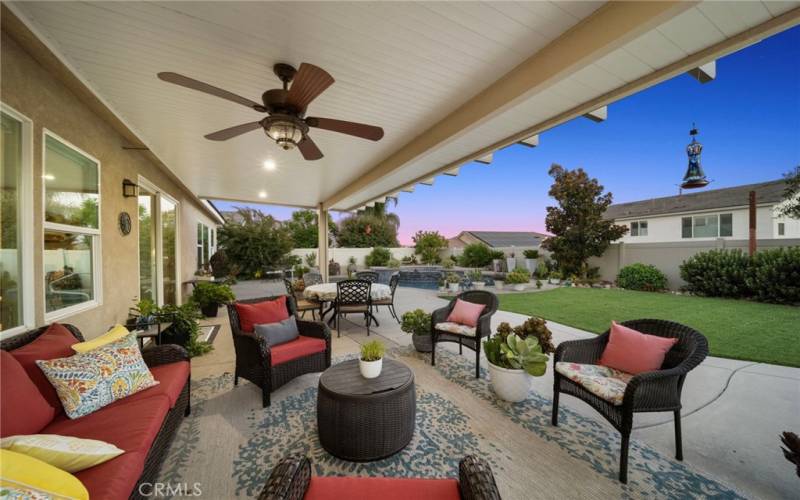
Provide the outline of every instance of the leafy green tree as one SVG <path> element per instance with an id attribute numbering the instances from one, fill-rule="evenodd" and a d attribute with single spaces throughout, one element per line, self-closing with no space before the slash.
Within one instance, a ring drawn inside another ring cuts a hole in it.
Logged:
<path id="1" fill-rule="evenodd" d="M 290 220 L 285 223 L 291 234 L 294 248 L 317 248 L 319 231 L 318 222 L 318 214 L 315 210 L 306 209 L 293 212 Z M 337 227 L 329 213 L 328 215 L 329 245 L 332 241 L 332 237 L 336 235 L 337 231 Z"/>
<path id="2" fill-rule="evenodd" d="M 492 262 L 493 256 L 492 250 L 485 243 L 473 243 L 465 246 L 462 254 L 459 259 L 459 264 L 464 267 L 481 268 L 488 266 Z"/>
<path id="3" fill-rule="evenodd" d="M 341 221 L 340 220 L 337 241 L 338 246 L 343 247 L 365 248 L 366 247 L 396 247 L 400 245 L 397 239 L 397 227 L 390 223 L 386 219 L 361 213 L 349 217 Z"/>
<path id="4" fill-rule="evenodd" d="M 784 192 L 782 205 L 779 211 L 781 215 L 793 218 L 800 219 L 800 164 L 791 171 L 785 174 L 786 187 Z"/>
<path id="5" fill-rule="evenodd" d="M 278 268 L 286 262 L 287 256 L 292 247 L 292 238 L 289 229 L 270 216 L 252 208 L 237 208 L 236 210 L 242 219 L 242 223 L 226 222 L 218 231 L 218 237 L 219 245 L 223 248 L 230 263 L 237 268 L 242 275 L 259 277 L 265 271 Z"/>
<path id="6" fill-rule="evenodd" d="M 441 262 L 439 253 L 447 247 L 447 240 L 437 231 L 418 231 L 412 238 L 415 245 L 415 254 L 419 254 L 423 264 L 433 264 Z"/>
<path id="7" fill-rule="evenodd" d="M 548 173 L 554 180 L 548 194 L 558 202 L 558 206 L 548 206 L 545 222 L 547 230 L 555 236 L 545 239 L 541 246 L 552 252 L 562 270 L 569 275 L 576 274 L 584 277 L 588 267 L 587 262 L 590 257 L 602 255 L 611 242 L 623 237 L 628 227 L 614 224 L 612 220 L 604 220 L 603 214 L 614 198 L 611 192 L 603 194 L 604 189 L 597 179 L 591 178 L 583 169 L 567 170 L 557 164 L 553 164 Z"/>
<path id="8" fill-rule="evenodd" d="M 386 220 L 387 223 L 395 227 L 395 231 L 399 230 L 400 222 L 399 215 L 388 211 L 387 205 L 390 200 L 396 208 L 399 199 L 392 197 L 388 197 L 387 202 L 379 203 L 375 203 L 375 205 L 371 207 L 366 207 L 363 211 L 364 215 L 372 216 Z"/>

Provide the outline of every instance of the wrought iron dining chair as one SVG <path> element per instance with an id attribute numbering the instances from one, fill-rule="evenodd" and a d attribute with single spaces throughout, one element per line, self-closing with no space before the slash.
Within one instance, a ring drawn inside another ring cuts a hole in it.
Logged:
<path id="1" fill-rule="evenodd" d="M 373 308 L 376 310 L 381 306 L 386 306 L 394 319 L 399 323 L 401 322 L 395 310 L 394 304 L 395 292 L 398 286 L 399 282 L 399 273 L 395 273 L 390 277 L 389 285 L 391 293 L 391 297 L 386 299 L 377 300 L 373 300 L 372 303 Z"/>
<path id="2" fill-rule="evenodd" d="M 366 280 L 372 283 L 377 283 L 379 278 L 379 273 L 372 271 L 363 271 L 355 273 L 356 279 Z"/>
<path id="3" fill-rule="evenodd" d="M 337 295 L 334 304 L 334 310 L 337 332 L 337 337 L 340 337 L 340 327 L 341 317 L 350 314 L 364 314 L 368 337 L 370 335 L 371 315 L 371 282 L 367 280 L 359 279 L 353 280 L 344 280 L 337 283 Z"/>
<path id="4" fill-rule="evenodd" d="M 305 286 L 312 286 L 323 282 L 322 276 L 320 273 L 312 272 L 307 273 L 303 274 L 302 278 L 304 282 Z"/>
<path id="5" fill-rule="evenodd" d="M 316 311 L 320 311 L 320 318 L 322 314 L 322 302 L 311 301 L 304 298 L 301 292 L 297 292 L 294 288 L 291 281 L 284 278 L 284 283 L 288 296 L 295 298 L 296 304 L 296 309 L 304 318 L 306 311 L 311 311 L 312 315 L 312 319 L 316 320 Z"/>

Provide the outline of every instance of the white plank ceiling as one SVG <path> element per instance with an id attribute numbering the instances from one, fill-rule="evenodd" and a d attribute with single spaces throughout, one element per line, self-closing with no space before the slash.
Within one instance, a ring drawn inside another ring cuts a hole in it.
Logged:
<path id="1" fill-rule="evenodd" d="M 146 144 L 200 197 L 257 201 L 260 190 L 268 192 L 267 202 L 313 207 L 360 177 L 363 173 L 600 7 L 604 2 L 270 2 L 15 2 L 16 10 Z M 517 132 L 796 7 L 800 2 L 706 2 L 690 9 L 616 51 L 420 158 L 337 204 L 336 208 L 352 208 Z M 379 143 L 314 129 L 311 135 L 325 155 L 321 161 L 305 162 L 297 151 L 283 152 L 259 130 L 222 143 L 205 140 L 204 133 L 259 119 L 262 115 L 230 102 L 162 82 L 155 77 L 161 71 L 178 72 L 258 101 L 262 92 L 281 85 L 270 69 L 276 62 L 309 62 L 326 69 L 337 82 L 310 105 L 308 114 L 381 125 L 387 134 Z M 278 168 L 268 172 L 260 166 L 269 158 Z"/>

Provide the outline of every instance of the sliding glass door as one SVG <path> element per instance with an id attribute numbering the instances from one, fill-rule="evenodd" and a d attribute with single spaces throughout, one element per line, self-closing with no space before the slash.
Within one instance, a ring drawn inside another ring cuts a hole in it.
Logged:
<path id="1" fill-rule="evenodd" d="M 140 299 L 151 299 L 154 303 L 158 302 L 157 284 L 156 237 L 155 211 L 156 207 L 156 195 L 144 188 L 140 188 L 138 200 L 139 226 L 139 253 Z"/>
<path id="2" fill-rule="evenodd" d="M 163 304 L 177 304 L 178 279 L 177 252 L 177 239 L 176 235 L 177 223 L 177 207 L 175 203 L 163 197 L 160 198 L 161 216 L 162 252 L 161 258 L 163 277 L 163 287 L 164 293 Z"/>
<path id="3" fill-rule="evenodd" d="M 178 247 L 178 203 L 146 180 L 140 178 L 138 203 L 139 217 L 139 257 L 140 299 L 149 299 L 159 305 L 178 304 L 179 280 Z"/>

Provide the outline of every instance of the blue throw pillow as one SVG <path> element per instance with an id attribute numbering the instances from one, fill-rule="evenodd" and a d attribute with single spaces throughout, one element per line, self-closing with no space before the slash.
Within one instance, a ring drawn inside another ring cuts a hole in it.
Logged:
<path id="1" fill-rule="evenodd" d="M 254 329 L 255 335 L 265 339 L 269 346 L 274 346 L 293 341 L 298 338 L 299 332 L 296 321 L 295 316 L 291 316 L 283 321 L 272 323 L 255 325 Z"/>

